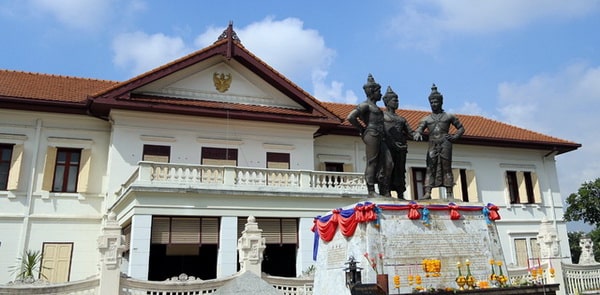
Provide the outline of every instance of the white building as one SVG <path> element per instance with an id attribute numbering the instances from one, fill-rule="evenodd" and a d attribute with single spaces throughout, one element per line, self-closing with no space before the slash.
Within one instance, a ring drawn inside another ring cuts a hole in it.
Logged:
<path id="1" fill-rule="evenodd" d="M 354 106 L 320 101 L 301 89 L 243 47 L 230 26 L 213 45 L 124 82 L 119 82 L 0 70 L 0 284 L 15 279 L 10 269 L 27 249 L 43 251 L 44 274 L 53 282 L 80 280 L 98 273 L 97 241 L 103 217 L 111 211 L 115 213 L 129 244 L 122 271 L 133 278 L 160 280 L 183 273 L 206 279 L 231 275 L 237 271 L 237 241 L 247 217 L 256 216 L 267 242 L 262 270 L 272 275 L 298 276 L 311 266 L 314 236 L 311 230 L 314 218 L 333 209 L 365 200 L 366 190 L 362 177 L 365 166 L 364 145 L 356 132 L 344 118 Z M 454 146 L 455 196 L 468 202 L 493 203 L 499 207 L 502 218 L 497 224 L 507 263 L 526 267 L 528 258 L 539 257 L 536 239 L 541 220 L 550 220 L 559 234 L 559 257 L 570 257 L 555 161 L 557 155 L 578 149 L 579 144 L 526 130 L 482 117 L 458 114 L 467 132 Z M 427 143 L 410 141 L 407 163 L 407 198 L 414 199 L 421 193 Z M 413 128 L 427 112 L 399 110 Z"/>

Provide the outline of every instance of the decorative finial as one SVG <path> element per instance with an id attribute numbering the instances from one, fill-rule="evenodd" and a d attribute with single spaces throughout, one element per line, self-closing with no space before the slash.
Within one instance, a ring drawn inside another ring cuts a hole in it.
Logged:
<path id="1" fill-rule="evenodd" d="M 229 39 L 234 42 L 241 43 L 241 41 L 234 30 L 233 29 L 233 21 L 230 21 L 228 25 L 228 26 L 218 38 L 215 42 L 216 43 L 224 39 Z"/>

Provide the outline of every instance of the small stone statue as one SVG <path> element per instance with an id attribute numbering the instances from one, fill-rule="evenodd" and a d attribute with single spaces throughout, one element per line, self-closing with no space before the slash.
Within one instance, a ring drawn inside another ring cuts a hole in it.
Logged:
<path id="1" fill-rule="evenodd" d="M 369 74 L 367 81 L 363 88 L 367 97 L 367 100 L 357 105 L 355 109 L 350 112 L 347 119 L 359 132 L 362 139 L 365 144 L 366 152 L 366 161 L 365 178 L 369 197 L 379 197 L 375 191 L 375 184 L 378 184 L 379 194 L 389 198 L 390 194 L 384 171 L 391 169 L 391 162 L 384 155 L 387 148 L 383 142 L 384 134 L 384 116 L 383 112 L 376 104 L 382 97 L 380 84 L 376 82 L 371 74 Z"/>
<path id="2" fill-rule="evenodd" d="M 414 137 L 414 132 L 410 127 L 406 119 L 396 113 L 399 105 L 398 96 L 389 85 L 383 99 L 386 109 L 384 117 L 385 143 L 388 151 L 387 155 L 394 166 L 386 174 L 389 179 L 389 185 L 390 191 L 395 191 L 399 199 L 404 199 L 403 194 L 406 189 L 406 173 L 407 139 Z"/>
<path id="3" fill-rule="evenodd" d="M 417 128 L 414 134 L 414 140 L 422 140 L 422 134 L 426 128 L 429 132 L 429 145 L 426 160 L 427 165 L 425 179 L 425 193 L 422 199 L 431 199 L 431 191 L 433 187 L 446 187 L 446 198 L 453 198 L 453 190 L 454 182 L 451 165 L 452 161 L 452 143 L 461 137 L 465 131 L 464 127 L 456 116 L 445 112 L 442 108 L 443 100 L 442 94 L 438 92 L 436 85 L 433 84 L 429 98 L 432 113 L 421 119 Z M 451 124 L 457 129 L 453 135 L 449 133 Z"/>

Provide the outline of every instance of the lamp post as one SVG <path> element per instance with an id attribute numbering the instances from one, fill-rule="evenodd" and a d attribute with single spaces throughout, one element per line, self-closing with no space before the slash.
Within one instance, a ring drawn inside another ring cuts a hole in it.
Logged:
<path id="1" fill-rule="evenodd" d="M 362 283 L 361 272 L 362 268 L 361 267 L 357 267 L 357 263 L 358 263 L 353 256 L 350 256 L 348 262 L 344 263 L 348 265 L 348 267 L 344 269 L 345 273 L 346 282 L 346 286 L 350 289 L 352 289 L 355 285 L 360 284 Z"/>

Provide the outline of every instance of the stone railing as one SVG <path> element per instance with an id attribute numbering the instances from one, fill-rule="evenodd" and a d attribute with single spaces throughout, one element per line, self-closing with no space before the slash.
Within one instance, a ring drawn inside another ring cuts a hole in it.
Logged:
<path id="1" fill-rule="evenodd" d="M 229 281 L 235 278 L 235 276 L 229 277 L 222 279 L 207 280 L 205 281 L 182 275 L 176 278 L 166 281 L 150 281 L 138 280 L 130 278 L 122 278 L 120 285 L 120 295 L 144 295 L 149 294 L 158 295 L 191 294 L 212 294 Z M 313 295 L 312 291 L 313 279 L 290 278 L 266 276 L 262 278 L 277 290 L 281 291 L 283 295 Z"/>
<path id="2" fill-rule="evenodd" d="M 595 290 L 600 290 L 600 264 L 585 265 L 571 264 L 562 264 L 566 294 L 572 295 L 573 294 L 582 294 L 583 292 Z"/>
<path id="3" fill-rule="evenodd" d="M 282 292 L 283 295 L 313 295 L 313 285 L 314 279 L 310 278 L 291 278 L 268 276 L 263 276 L 263 279 L 270 284 L 276 289 Z"/>
<path id="4" fill-rule="evenodd" d="M 281 191 L 311 193 L 324 193 L 354 195 L 364 194 L 366 190 L 363 173 L 356 173 L 298 170 L 258 168 L 248 167 L 181 164 L 148 162 L 140 162 L 139 166 L 123 184 L 117 195 L 122 195 L 129 187 L 138 185 L 143 186 L 167 187 L 195 189 L 214 189 L 251 190 L 255 188 L 261 190 L 267 188 L 272 191 Z"/>
<path id="5" fill-rule="evenodd" d="M 190 294 L 212 294 L 234 277 L 229 277 L 222 279 L 207 280 L 205 281 L 183 275 L 180 276 L 167 281 L 153 281 L 139 280 L 131 278 L 121 278 L 120 285 L 120 295 L 148 295 L 146 294 L 161 295 Z"/>
<path id="6" fill-rule="evenodd" d="M 47 282 L 40 281 L 29 284 L 16 284 L 0 285 L 0 294 L 23 295 L 61 294 L 62 295 L 98 295 L 99 279 L 97 276 L 91 278 L 79 281 L 52 284 Z"/>

